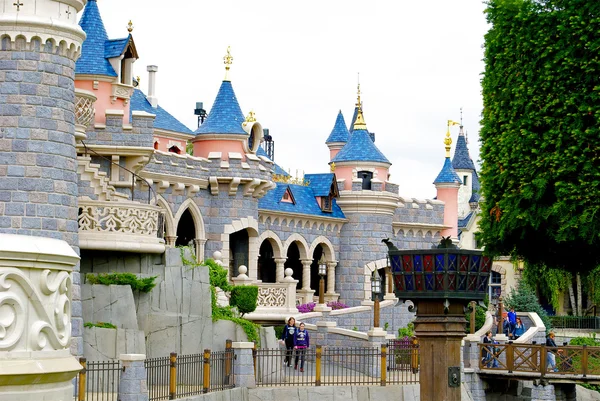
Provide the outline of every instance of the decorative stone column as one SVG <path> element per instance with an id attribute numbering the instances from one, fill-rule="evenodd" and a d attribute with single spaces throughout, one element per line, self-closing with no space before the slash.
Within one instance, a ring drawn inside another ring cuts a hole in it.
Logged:
<path id="1" fill-rule="evenodd" d="M 146 355 L 142 354 L 121 354 L 119 358 L 122 363 L 123 369 L 121 373 L 119 388 L 119 395 L 118 399 L 121 401 L 148 401 L 147 376 L 144 361 L 146 359 Z"/>
<path id="2" fill-rule="evenodd" d="M 165 237 L 166 241 L 166 245 L 169 247 L 175 247 L 175 243 L 176 243 L 177 236 L 167 236 Z"/>
<path id="3" fill-rule="evenodd" d="M 71 304 L 73 285 L 71 272 L 80 259 L 70 246 L 62 240 L 0 233 L 0 326 L 1 330 L 0 345 L 0 399 L 19 400 L 40 399 L 42 392 L 45 399 L 60 400 L 68 400 L 73 398 L 73 386 L 71 381 L 82 367 L 70 352 L 71 334 L 72 330 L 71 317 Z"/>
<path id="4" fill-rule="evenodd" d="M 313 297 L 314 291 L 310 287 L 310 279 L 311 273 L 310 269 L 313 261 L 310 259 L 305 259 L 300 261 L 303 266 L 302 281 L 302 289 L 297 292 L 301 295 L 304 303 L 308 303 L 313 301 Z"/>
<path id="5" fill-rule="evenodd" d="M 276 282 L 283 282 L 284 280 L 284 273 L 285 269 L 284 265 L 287 258 L 274 258 L 274 260 L 276 264 Z"/>
<path id="6" fill-rule="evenodd" d="M 206 243 L 207 239 L 194 239 L 194 240 L 196 259 L 197 262 L 200 263 L 204 261 L 205 252 L 205 248 L 204 247 Z"/>
<path id="7" fill-rule="evenodd" d="M 335 301 L 339 298 L 339 294 L 335 293 L 335 269 L 337 265 L 338 261 L 327 262 L 327 290 L 325 294 L 325 301 L 327 302 L 331 301 Z"/>

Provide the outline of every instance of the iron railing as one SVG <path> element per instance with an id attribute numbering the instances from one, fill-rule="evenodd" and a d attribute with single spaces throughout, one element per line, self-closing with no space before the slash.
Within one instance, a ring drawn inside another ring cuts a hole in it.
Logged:
<path id="1" fill-rule="evenodd" d="M 296 386 L 369 385 L 377 385 L 418 383 L 419 351 L 417 344 L 411 341 L 394 343 L 391 347 L 384 343 L 379 347 L 329 347 L 317 345 L 304 351 L 296 350 L 292 352 L 282 349 L 257 349 L 253 351 L 256 384 L 260 386 Z M 301 363 L 304 356 L 304 364 Z"/>
<path id="2" fill-rule="evenodd" d="M 120 361 L 101 361 L 87 362 L 85 358 L 79 358 L 82 368 L 76 379 L 74 395 L 74 399 L 80 401 L 117 401 L 122 367 Z"/>
<path id="3" fill-rule="evenodd" d="M 147 379 L 147 386 L 149 399 L 150 401 L 157 400 L 166 400 L 171 399 L 170 388 L 170 381 L 171 371 L 175 366 L 175 361 L 171 361 L 174 355 L 176 359 L 176 354 L 171 354 L 171 357 L 158 357 L 146 359 L 144 363 L 146 369 Z"/>
<path id="4" fill-rule="evenodd" d="M 479 344 L 479 370 L 484 371 L 502 370 L 511 373 L 539 373 L 541 377 L 548 374 L 569 375 L 580 375 L 584 378 L 588 375 L 600 375 L 600 347 L 574 346 L 547 347 L 546 345 L 530 344 L 515 344 L 511 342 L 505 344 Z M 552 358 L 555 364 L 551 363 Z"/>
<path id="5" fill-rule="evenodd" d="M 560 329 L 593 329 L 595 330 L 600 329 L 600 317 L 592 316 L 551 316 L 550 318 L 553 328 Z"/>

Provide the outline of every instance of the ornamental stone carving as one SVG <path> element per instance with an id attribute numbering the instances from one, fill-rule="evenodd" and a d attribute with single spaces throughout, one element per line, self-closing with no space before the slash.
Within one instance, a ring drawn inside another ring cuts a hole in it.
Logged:
<path id="1" fill-rule="evenodd" d="M 283 287 L 276 288 L 270 287 L 259 287 L 258 292 L 257 305 L 263 307 L 267 306 L 272 307 L 282 307 L 286 306 L 287 288 Z"/>
<path id="2" fill-rule="evenodd" d="M 79 88 L 75 88 L 75 94 L 76 98 L 75 107 L 75 135 L 77 140 L 85 140 L 86 136 L 85 132 L 90 124 L 94 119 L 95 112 L 94 105 L 97 98 L 93 93 Z"/>

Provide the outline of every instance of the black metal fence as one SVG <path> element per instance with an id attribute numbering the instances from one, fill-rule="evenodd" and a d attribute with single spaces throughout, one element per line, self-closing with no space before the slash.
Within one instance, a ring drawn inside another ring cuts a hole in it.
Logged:
<path id="1" fill-rule="evenodd" d="M 305 350 L 288 351 L 283 349 L 258 349 L 253 351 L 256 382 L 257 386 L 293 386 L 312 385 L 316 386 L 327 385 L 377 385 L 418 383 L 419 357 L 418 343 L 410 341 L 404 342 L 398 341 L 376 347 L 334 347 L 318 346 Z"/>
<path id="2" fill-rule="evenodd" d="M 553 328 L 562 329 L 586 329 L 595 330 L 600 329 L 600 317 L 592 316 L 551 316 L 550 318 Z"/>
<path id="3" fill-rule="evenodd" d="M 122 367 L 120 361 L 101 361 L 87 362 L 85 358 L 80 358 L 82 369 L 76 379 L 74 394 L 74 399 L 80 401 L 117 401 Z"/>
<path id="4" fill-rule="evenodd" d="M 166 400 L 170 399 L 169 386 L 169 381 L 171 365 L 170 357 L 158 357 L 146 359 L 144 363 L 147 375 L 147 385 L 149 400 Z"/>

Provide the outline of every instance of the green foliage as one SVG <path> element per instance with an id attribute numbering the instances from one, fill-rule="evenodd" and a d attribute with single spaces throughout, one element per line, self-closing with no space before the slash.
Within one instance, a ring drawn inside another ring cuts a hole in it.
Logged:
<path id="1" fill-rule="evenodd" d="M 583 346 L 583 345 L 596 347 L 600 346 L 600 341 L 597 340 L 594 332 L 591 337 L 576 337 L 570 340 L 569 345 L 578 346 Z M 588 355 L 588 371 L 593 372 L 597 372 L 600 368 L 600 358 L 596 357 L 594 352 Z M 580 371 L 582 364 L 581 355 L 575 355 L 573 358 L 573 366 L 576 371 Z M 600 390 L 600 386 L 591 386 L 586 388 L 596 391 Z"/>
<path id="2" fill-rule="evenodd" d="M 100 322 L 94 323 L 90 322 L 86 322 L 85 324 L 84 322 L 84 327 L 89 328 L 97 327 L 98 328 L 113 329 L 117 329 L 117 326 L 111 323 L 105 322 Z"/>
<path id="3" fill-rule="evenodd" d="M 235 306 L 242 315 L 253 312 L 257 308 L 258 286 L 234 286 L 231 291 L 230 305 Z"/>
<path id="4" fill-rule="evenodd" d="M 524 281 L 520 281 L 516 288 L 513 288 L 511 292 L 504 298 L 503 304 L 507 311 L 511 308 L 513 308 L 518 312 L 536 312 L 545 325 L 547 333 L 551 330 L 552 325 L 550 319 L 545 311 L 540 304 L 534 290 Z"/>
<path id="5" fill-rule="evenodd" d="M 482 240 L 489 255 L 515 255 L 534 265 L 541 264 L 573 271 L 589 271 L 600 264 L 600 195 L 600 123 L 600 21 L 597 2 L 585 0 L 487 0 L 486 16 L 491 28 L 485 36 L 485 70 L 482 82 L 484 108 L 480 135 L 482 166 L 481 176 L 483 201 L 480 225 Z"/>
<path id="6" fill-rule="evenodd" d="M 223 291 L 227 292 L 231 291 L 232 287 L 229 283 L 227 278 L 228 274 L 227 270 L 213 260 L 208 258 L 204 263 L 209 269 L 209 278 L 211 285 L 221 288 Z"/>
<path id="7" fill-rule="evenodd" d="M 477 304 L 475 310 L 475 332 L 480 329 L 485 324 L 486 314 L 487 308 Z M 470 303 L 465 314 L 465 318 L 467 322 L 465 333 L 470 333 L 470 324 L 472 308 Z"/>
<path id="8" fill-rule="evenodd" d="M 358 331 L 358 327 L 355 326 L 351 329 L 354 331 Z"/>
<path id="9" fill-rule="evenodd" d="M 600 341 L 596 340 L 595 335 L 594 336 L 586 337 L 578 337 L 572 338 L 570 342 L 569 341 L 569 345 L 578 346 L 583 346 L 583 345 L 596 347 L 600 346 Z"/>
<path id="10" fill-rule="evenodd" d="M 572 274 L 569 272 L 561 269 L 548 267 L 542 264 L 533 264 L 525 263 L 525 267 L 523 271 L 523 278 L 531 288 L 538 288 L 542 294 L 547 298 L 555 309 L 559 309 L 559 300 L 562 292 L 567 291 L 570 283 L 572 283 Z"/>
<path id="11" fill-rule="evenodd" d="M 387 331 L 389 327 L 389 323 L 387 322 L 384 323 L 384 328 L 382 328 L 386 331 Z"/>
<path id="12" fill-rule="evenodd" d="M 129 273 L 106 273 L 98 274 L 88 273 L 86 276 L 86 280 L 89 284 L 112 285 L 129 285 L 134 290 L 146 293 L 151 291 L 156 286 L 155 280 L 158 276 L 147 277 L 139 279 L 135 274 Z"/>
<path id="13" fill-rule="evenodd" d="M 409 323 L 406 327 L 398 329 L 398 338 L 413 337 L 414 335 L 414 325 L 413 323 Z"/>
<path id="14" fill-rule="evenodd" d="M 274 326 L 275 334 L 276 338 L 279 339 L 282 337 L 285 327 L 284 325 L 280 325 L 278 326 Z"/>

